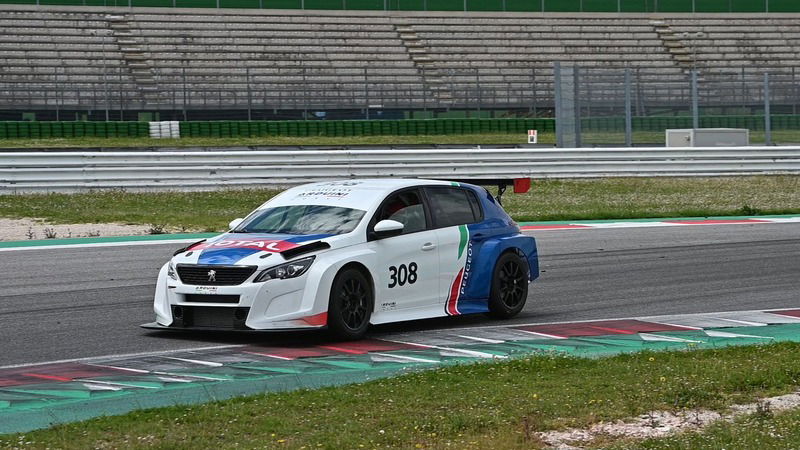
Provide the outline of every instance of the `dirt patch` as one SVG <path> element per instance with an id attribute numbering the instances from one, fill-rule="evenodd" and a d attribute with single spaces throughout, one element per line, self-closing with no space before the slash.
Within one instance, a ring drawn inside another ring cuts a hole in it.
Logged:
<path id="1" fill-rule="evenodd" d="M 11 241 L 72 238 L 83 237 L 125 236 L 136 235 L 149 235 L 152 227 L 148 225 L 131 225 L 115 223 L 99 224 L 49 224 L 43 221 L 35 219 L 12 219 L 0 218 L 0 241 Z M 175 231 L 170 229 L 163 229 L 164 233 Z"/>
<path id="2" fill-rule="evenodd" d="M 597 439 L 606 438 L 631 438 L 635 439 L 658 438 L 682 432 L 697 430 L 709 425 L 714 422 L 721 420 L 730 422 L 743 415 L 783 411 L 800 408 L 800 392 L 762 399 L 758 402 L 749 404 L 731 406 L 729 413 L 720 413 L 703 409 L 683 411 L 678 413 L 659 411 L 650 412 L 630 421 L 617 421 L 613 423 L 599 423 L 585 429 L 571 429 L 560 431 L 540 432 L 537 436 L 543 443 L 551 448 L 564 449 L 579 449 Z"/>

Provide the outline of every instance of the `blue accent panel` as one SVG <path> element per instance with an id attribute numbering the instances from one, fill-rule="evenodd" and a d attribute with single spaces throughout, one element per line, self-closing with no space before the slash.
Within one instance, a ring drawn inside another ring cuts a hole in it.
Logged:
<path id="1" fill-rule="evenodd" d="M 231 265 L 235 264 L 242 259 L 253 254 L 261 252 L 259 249 L 245 248 L 224 248 L 222 249 L 204 249 L 201 254 L 198 260 L 198 264 L 208 264 Z"/>
<path id="2" fill-rule="evenodd" d="M 501 254 L 510 248 L 516 248 L 524 254 L 529 265 L 531 282 L 539 276 L 538 254 L 535 238 L 521 234 L 518 226 L 487 191 L 480 187 L 462 183 L 461 186 L 471 189 L 476 193 L 482 205 L 484 220 L 478 223 L 467 225 L 470 239 L 467 248 L 467 266 L 465 270 L 465 280 L 462 284 L 458 305 L 458 309 L 462 314 L 484 312 L 488 310 L 488 301 L 495 264 Z"/>
<path id="3" fill-rule="evenodd" d="M 488 312 L 488 299 L 474 300 L 465 300 L 459 299 L 457 303 L 457 308 L 461 314 L 468 314 L 483 313 Z"/>
<path id="4" fill-rule="evenodd" d="M 209 264 L 232 265 L 249 256 L 263 251 L 259 249 L 249 248 L 208 248 L 203 250 L 198 260 L 198 264 Z M 275 234 L 232 233 L 223 235 L 215 241 L 225 240 L 238 241 L 265 240 L 283 241 L 294 243 L 300 243 L 308 241 L 317 240 L 332 236 L 331 234 L 301 235 Z"/>

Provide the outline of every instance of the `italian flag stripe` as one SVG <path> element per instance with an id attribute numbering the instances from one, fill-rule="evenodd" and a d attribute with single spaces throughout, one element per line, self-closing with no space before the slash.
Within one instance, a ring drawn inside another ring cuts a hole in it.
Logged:
<path id="1" fill-rule="evenodd" d="M 469 237 L 468 231 L 466 225 L 460 225 L 459 227 L 460 239 L 458 251 L 458 260 L 462 257 L 464 251 L 467 245 Z"/>
<path id="2" fill-rule="evenodd" d="M 450 315 L 456 315 L 460 314 L 457 308 L 457 302 L 461 283 L 464 272 L 464 269 L 462 268 L 459 273 L 456 277 L 451 287 L 450 293 L 447 304 L 446 312 Z"/>

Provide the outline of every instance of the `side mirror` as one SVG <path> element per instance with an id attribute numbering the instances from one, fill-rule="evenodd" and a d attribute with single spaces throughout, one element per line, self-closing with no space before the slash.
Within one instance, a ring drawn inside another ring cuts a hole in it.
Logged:
<path id="1" fill-rule="evenodd" d="M 391 220 L 382 220 L 375 225 L 373 230 L 375 234 L 376 238 L 380 239 L 384 238 L 398 235 L 402 234 L 404 226 L 403 224 L 397 221 Z"/>
<path id="2" fill-rule="evenodd" d="M 242 223 L 244 219 L 242 218 L 236 218 L 229 223 L 229 230 L 235 229 L 236 227 Z"/>

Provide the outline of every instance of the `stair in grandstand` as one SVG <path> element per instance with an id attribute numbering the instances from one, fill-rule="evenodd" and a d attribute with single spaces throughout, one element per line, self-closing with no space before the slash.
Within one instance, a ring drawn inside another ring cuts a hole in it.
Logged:
<path id="1" fill-rule="evenodd" d="M 147 104 L 156 104 L 161 102 L 161 96 L 157 81 L 154 76 L 154 71 L 145 54 L 142 44 L 133 32 L 131 23 L 125 14 L 108 14 L 104 17 L 107 22 L 113 38 L 133 79 L 140 94 Z"/>
<path id="2" fill-rule="evenodd" d="M 696 46 L 694 52 L 688 47 L 684 41 L 686 33 L 676 33 L 668 23 L 662 20 L 653 20 L 649 22 L 654 28 L 660 39 L 675 63 L 679 67 L 687 74 L 698 66 Z"/>
<path id="3" fill-rule="evenodd" d="M 440 70 L 412 26 L 408 24 L 402 23 L 400 24 L 395 24 L 395 28 L 414 65 L 419 69 L 426 87 L 430 90 L 437 100 L 444 103 L 449 103 L 453 101 L 453 95 L 452 90 L 442 74 Z"/>

